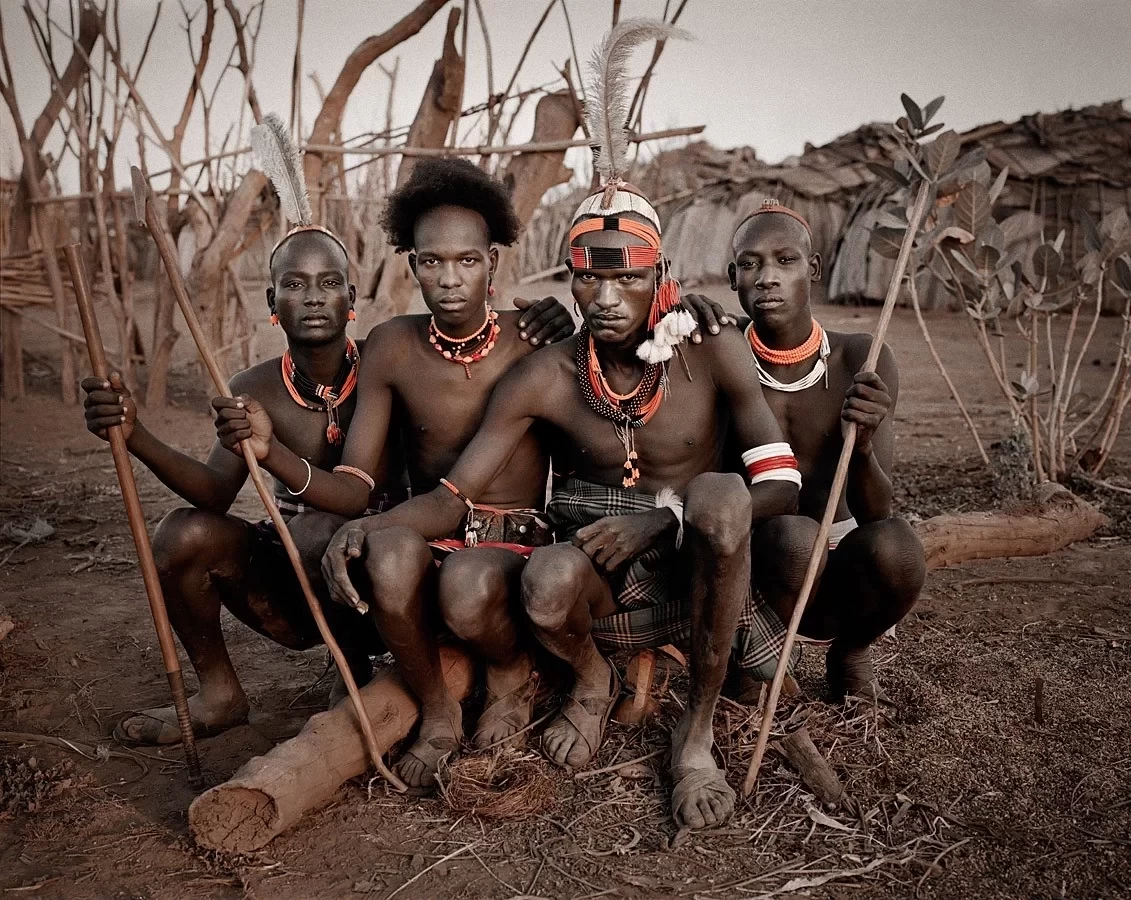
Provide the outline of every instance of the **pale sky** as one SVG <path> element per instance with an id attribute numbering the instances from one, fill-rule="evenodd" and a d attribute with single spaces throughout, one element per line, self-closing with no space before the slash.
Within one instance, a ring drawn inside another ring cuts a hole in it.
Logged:
<path id="1" fill-rule="evenodd" d="M 1131 0 L 690 0 L 680 22 L 697 40 L 668 44 L 646 102 L 645 129 L 706 124 L 705 137 L 718 146 L 752 145 L 763 160 L 773 162 L 801 151 L 806 140 L 818 145 L 871 120 L 892 120 L 901 114 L 898 96 L 902 90 L 924 103 L 940 93 L 948 97 L 939 117 L 955 128 L 1131 96 Z M 304 73 L 316 72 L 328 88 L 350 50 L 365 36 L 383 31 L 415 5 L 414 0 L 307 0 L 303 52 Z M 178 4 L 167 0 L 139 88 L 167 135 L 179 112 L 191 72 Z M 264 109 L 287 115 L 297 7 L 295 0 L 268 0 L 253 79 Z M 548 0 L 481 0 L 491 36 L 496 91 L 508 81 L 523 45 Z M 388 65 L 400 57 L 394 121 L 409 124 L 441 44 L 447 13 L 446 7 L 417 35 L 381 61 Z M 0 0 L 23 116 L 29 124 L 45 103 L 49 85 L 19 0 Z M 570 52 L 561 6 L 553 9 L 519 77 L 519 86 L 533 87 L 552 80 Z M 388 82 L 373 65 L 351 98 L 345 121 L 346 136 L 383 126 Z M 582 65 L 610 22 L 611 0 L 566 0 Z M 156 5 L 150 0 L 121 0 L 123 47 L 127 60 L 136 60 Z M 485 53 L 473 4 L 464 107 L 486 97 Z M 239 79 L 232 72 L 217 97 L 212 121 L 215 145 L 239 113 Z M 220 2 L 211 61 L 203 79 L 209 92 L 231 47 L 232 28 Z M 0 170 L 7 174 L 19 166 L 6 108 L 0 110 Z M 661 14 L 665 0 L 624 0 L 621 17 Z M 304 124 L 308 130 L 319 107 L 315 87 L 308 77 L 303 82 Z M 199 107 L 186 143 L 186 159 L 203 155 Z M 631 73 L 639 78 L 650 56 L 650 47 L 637 50 Z M 124 140 L 119 168 L 136 160 L 136 143 Z M 527 140 L 531 121 L 520 119 L 510 139 Z M 56 52 L 62 66 L 68 55 L 57 33 Z M 159 153 L 151 152 L 150 169 L 165 167 Z M 63 22 L 65 2 L 55 1 L 52 11 Z M 472 142 L 478 136 L 471 119 L 463 120 Z M 200 8 L 199 0 L 185 0 L 189 9 Z M 58 134 L 48 148 L 58 151 Z"/>

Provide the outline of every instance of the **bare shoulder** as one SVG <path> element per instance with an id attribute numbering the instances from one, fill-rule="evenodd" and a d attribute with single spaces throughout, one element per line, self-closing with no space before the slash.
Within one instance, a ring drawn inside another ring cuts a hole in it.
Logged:
<path id="1" fill-rule="evenodd" d="M 405 350 L 416 342 L 427 327 L 428 316 L 417 314 L 394 317 L 374 326 L 367 335 L 361 352 L 363 360 L 376 356 L 380 359 L 382 371 L 396 366 L 403 357 Z"/>
<path id="2" fill-rule="evenodd" d="M 749 344 L 741 331 L 730 326 L 720 330 L 719 334 L 707 337 L 699 344 L 684 342 L 679 349 L 685 359 L 693 382 L 698 370 L 703 370 L 717 381 L 733 383 L 747 375 L 757 384 L 757 374 Z M 686 379 L 687 373 L 674 360 L 669 365 L 669 378 L 680 372 Z"/>
<path id="3" fill-rule="evenodd" d="M 253 396 L 261 395 L 281 382 L 281 357 L 276 356 L 241 371 L 232 376 L 229 382 L 229 388 L 233 394 L 247 394 Z"/>
<path id="4" fill-rule="evenodd" d="M 873 335 L 865 332 L 849 333 L 827 332 L 831 350 L 834 354 L 840 348 L 845 368 L 853 375 L 861 371 L 866 361 L 871 348 Z M 895 356 L 889 345 L 885 342 L 882 346 L 876 370 L 885 381 L 897 378 L 898 370 Z"/>

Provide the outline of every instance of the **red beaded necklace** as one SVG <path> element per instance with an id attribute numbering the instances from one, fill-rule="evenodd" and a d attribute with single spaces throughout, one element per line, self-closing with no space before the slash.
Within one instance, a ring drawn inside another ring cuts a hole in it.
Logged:
<path id="1" fill-rule="evenodd" d="M 484 324 L 472 334 L 464 338 L 456 339 L 446 335 L 437 327 L 434 315 L 429 322 L 429 342 L 444 358 L 454 363 L 463 365 L 467 379 L 471 378 L 470 365 L 487 356 L 496 344 L 500 329 L 497 323 L 498 315 L 487 303 Z"/>
<path id="2" fill-rule="evenodd" d="M 640 382 L 630 393 L 622 395 L 613 391 L 605 379 L 596 353 L 594 339 L 583 325 L 575 341 L 575 363 L 580 386 L 588 405 L 600 415 L 612 421 L 625 450 L 623 487 L 628 488 L 635 486 L 640 476 L 634 438 L 634 430 L 647 424 L 661 405 L 666 387 L 666 375 L 663 365 L 656 363 L 646 364 Z"/>
<path id="3" fill-rule="evenodd" d="M 359 356 L 355 342 L 347 337 L 345 359 L 333 385 L 323 385 L 315 382 L 296 368 L 289 347 L 283 354 L 281 364 L 284 385 L 295 402 L 309 409 L 322 409 L 326 412 L 328 423 L 326 431 L 327 440 L 332 444 L 340 444 L 343 437 L 339 422 L 337 409 L 352 393 L 357 383 Z"/>
<path id="4" fill-rule="evenodd" d="M 792 365 L 807 359 L 817 353 L 821 346 L 823 331 L 818 322 L 813 318 L 811 333 L 804 343 L 794 348 L 786 350 L 779 350 L 766 346 L 758 336 L 752 324 L 747 331 L 747 335 L 754 353 L 761 359 L 774 365 Z"/>

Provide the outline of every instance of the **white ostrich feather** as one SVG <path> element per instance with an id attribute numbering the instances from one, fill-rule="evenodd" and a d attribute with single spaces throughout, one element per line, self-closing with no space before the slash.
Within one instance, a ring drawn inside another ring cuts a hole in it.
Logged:
<path id="1" fill-rule="evenodd" d="M 251 129 L 250 142 L 260 168 L 268 176 L 278 195 L 282 212 L 286 219 L 296 225 L 307 225 L 314 221 L 308 193 L 302 171 L 301 153 L 293 141 L 287 128 L 278 115 L 269 112 L 260 124 Z"/>
<path id="2" fill-rule="evenodd" d="M 623 176 L 628 167 L 628 144 L 627 133 L 629 106 L 627 67 L 633 50 L 645 41 L 692 38 L 688 32 L 658 20 L 645 18 L 631 18 L 623 21 L 608 32 L 590 58 L 591 79 L 588 84 L 585 111 L 590 138 L 598 147 L 595 166 L 603 182 L 607 183 Z"/>

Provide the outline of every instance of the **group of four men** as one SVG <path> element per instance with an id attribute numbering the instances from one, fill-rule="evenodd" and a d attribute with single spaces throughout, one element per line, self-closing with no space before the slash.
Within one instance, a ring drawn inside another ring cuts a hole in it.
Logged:
<path id="1" fill-rule="evenodd" d="M 199 690 L 189 701 L 195 730 L 206 735 L 245 722 L 249 708 L 220 633 L 220 607 L 288 648 L 308 648 L 320 640 L 273 528 L 226 514 L 248 474 L 236 445 L 248 440 L 262 466 L 274 474 L 278 504 L 327 603 L 327 617 L 359 683 L 371 677 L 371 656 L 388 649 L 422 705 L 419 733 L 396 767 L 407 785 L 426 789 L 464 736 L 463 715 L 439 671 L 439 642 L 458 639 L 486 664 L 486 701 L 470 743 L 478 749 L 521 738 L 533 718 L 537 665 L 563 661 L 572 673 L 560 711 L 541 735 L 545 754 L 559 766 L 582 767 L 596 755 L 621 683 L 610 652 L 666 644 L 689 647 L 690 690 L 672 746 L 673 816 L 683 826 L 720 824 L 733 810 L 734 794 L 713 758 L 712 715 L 725 678 L 758 682 L 771 677 L 828 494 L 845 422 L 858 424 L 847 487 L 817 589 L 801 623 L 804 636 L 826 641 L 829 689 L 887 701 L 872 672 L 870 644 L 911 609 L 925 576 L 921 549 L 909 525 L 891 514 L 892 417 L 899 383 L 892 353 L 885 348 L 876 373 L 860 375 L 870 336 L 827 332 L 811 317 L 810 288 L 822 275 L 808 226 L 797 213 L 769 201 L 738 225 L 729 279 L 748 318 L 736 321 L 702 296 L 681 297 L 660 246 L 660 220 L 646 197 L 623 181 L 608 185 L 582 202 L 571 229 L 568 263 L 581 326 L 552 298 L 513 311 L 492 309 L 499 246 L 512 245 L 521 230 L 505 187 L 464 159 L 420 160 L 408 181 L 389 198 L 383 222 L 391 244 L 407 253 L 429 313 L 389 319 L 356 344 L 345 334 L 355 300 L 344 246 L 318 226 L 295 229 L 272 251 L 267 303 L 287 338 L 287 352 L 234 376 L 231 399 L 214 399 L 218 441 L 204 464 L 168 446 L 146 430 L 120 377 L 85 379 L 87 426 L 98 435 L 121 423 L 131 452 L 192 507 L 172 511 L 156 530 L 154 548 L 172 623 L 199 677 Z M 138 712 L 117 726 L 123 740 L 162 743 L 178 740 L 175 714 L 168 708 Z"/>

